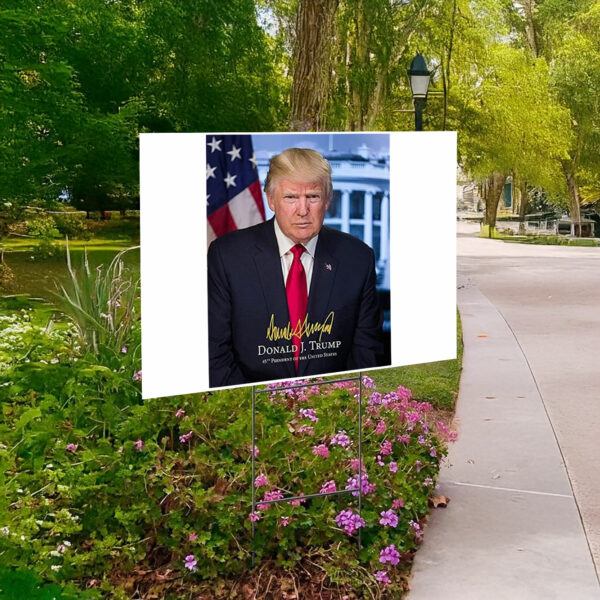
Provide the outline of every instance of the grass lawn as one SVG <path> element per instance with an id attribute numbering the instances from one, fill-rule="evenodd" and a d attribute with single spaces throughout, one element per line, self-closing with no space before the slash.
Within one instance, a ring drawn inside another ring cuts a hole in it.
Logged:
<path id="1" fill-rule="evenodd" d="M 14 280 L 9 288 L 0 288 L 0 295 L 17 295 L 24 294 L 52 300 L 52 292 L 57 291 L 56 282 L 65 282 L 68 278 L 66 255 L 64 242 L 58 242 L 62 245 L 57 255 L 46 258 L 40 258 L 35 253 L 23 249 L 4 252 L 4 262 L 12 271 L 14 275 Z M 79 268 L 83 263 L 85 249 L 90 267 L 92 270 L 102 264 L 108 265 L 117 253 L 126 248 L 133 246 L 132 242 L 126 243 L 118 243 L 113 240 L 99 241 L 94 239 L 88 242 L 80 241 L 69 242 L 71 261 L 75 268 Z M 124 254 L 124 263 L 135 273 L 139 273 L 139 250 L 133 250 Z"/>
<path id="2" fill-rule="evenodd" d="M 537 235 L 533 234 L 517 235 L 503 234 L 494 229 L 492 232 L 491 239 L 501 240 L 508 243 L 514 243 L 540 245 L 560 245 L 569 246 L 592 247 L 596 247 L 600 245 L 600 241 L 594 238 L 572 238 L 564 236 L 552 235 Z M 482 225 L 479 237 L 486 238 L 490 238 L 489 233 L 489 226 Z"/>
<path id="3" fill-rule="evenodd" d="M 412 391 L 414 399 L 429 402 L 437 409 L 445 411 L 454 411 L 455 402 L 458 394 L 460 376 L 462 365 L 463 348 L 461 323 L 457 312 L 457 359 L 386 369 L 369 372 L 369 375 L 376 381 L 378 391 L 384 393 L 396 389 L 400 384 Z"/>

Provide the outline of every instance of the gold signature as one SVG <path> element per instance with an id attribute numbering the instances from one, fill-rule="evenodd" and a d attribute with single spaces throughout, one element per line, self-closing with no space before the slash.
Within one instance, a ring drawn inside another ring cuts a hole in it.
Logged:
<path id="1" fill-rule="evenodd" d="M 314 333 L 319 332 L 319 342 L 324 333 L 331 334 L 334 318 L 334 311 L 331 311 L 322 323 L 318 322 L 312 323 L 308 322 L 308 313 L 302 322 L 299 320 L 293 329 L 290 322 L 282 328 L 275 325 L 274 320 L 274 314 L 271 315 L 270 323 L 267 330 L 266 336 L 268 340 L 275 341 L 282 339 L 290 340 L 294 338 L 310 337 Z"/>

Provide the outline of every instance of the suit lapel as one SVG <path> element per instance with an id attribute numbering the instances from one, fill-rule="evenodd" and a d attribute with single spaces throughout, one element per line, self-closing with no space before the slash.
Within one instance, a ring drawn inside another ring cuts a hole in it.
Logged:
<path id="1" fill-rule="evenodd" d="M 330 305 L 330 296 L 336 276 L 338 261 L 333 255 L 330 249 L 328 232 L 326 228 L 322 228 L 318 240 L 315 252 L 315 256 L 307 309 L 309 316 L 309 320 L 313 322 L 322 318 L 328 313 L 328 308 Z"/>
<path id="2" fill-rule="evenodd" d="M 284 326 L 289 320 L 287 301 L 283 280 L 280 255 L 274 230 L 274 222 L 272 218 L 262 229 L 254 249 L 254 260 L 265 302 L 269 319 L 275 314 L 275 323 L 279 326 Z M 283 368 L 288 371 L 287 376 L 295 376 L 293 361 L 281 363 Z M 273 343 L 279 346 L 291 344 L 291 341 L 283 339 Z"/>

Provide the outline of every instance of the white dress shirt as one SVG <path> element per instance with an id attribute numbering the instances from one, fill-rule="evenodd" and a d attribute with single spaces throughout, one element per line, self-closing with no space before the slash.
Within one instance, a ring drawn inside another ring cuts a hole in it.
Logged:
<path id="1" fill-rule="evenodd" d="M 285 287 L 288 274 L 292 264 L 294 256 L 290 249 L 296 244 L 283 233 L 275 218 L 274 228 L 280 255 L 283 279 Z M 310 287 L 314 262 L 314 256 L 318 238 L 318 234 L 303 245 L 305 249 L 300 258 L 305 271 L 307 284 L 307 294 Z"/>

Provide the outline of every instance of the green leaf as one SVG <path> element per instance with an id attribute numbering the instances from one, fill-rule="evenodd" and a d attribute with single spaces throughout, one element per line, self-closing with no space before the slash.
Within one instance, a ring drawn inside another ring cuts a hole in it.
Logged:
<path id="1" fill-rule="evenodd" d="M 21 415 L 19 419 L 15 425 L 15 430 L 19 431 L 22 429 L 30 422 L 34 419 L 41 417 L 42 413 L 41 409 L 39 407 L 35 407 L 27 410 Z"/>

